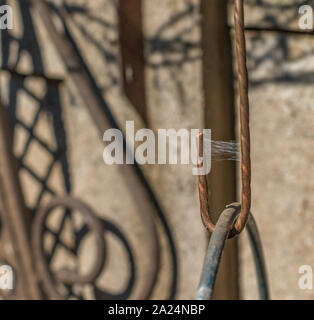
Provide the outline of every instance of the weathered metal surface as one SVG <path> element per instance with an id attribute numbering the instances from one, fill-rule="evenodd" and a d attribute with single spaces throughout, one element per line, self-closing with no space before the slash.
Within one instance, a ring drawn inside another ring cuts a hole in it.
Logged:
<path id="1" fill-rule="evenodd" d="M 235 110 L 233 65 L 232 52 L 232 41 L 230 33 L 227 26 L 227 19 L 228 9 L 226 1 L 214 0 L 201 0 L 201 13 L 203 17 L 201 21 L 202 35 L 202 42 L 201 42 L 203 54 L 202 60 L 203 92 L 205 105 L 204 116 L 204 126 L 211 129 L 212 140 L 219 141 L 235 141 Z M 212 161 L 210 174 L 206 177 L 199 177 L 208 180 L 203 182 L 208 185 L 209 195 L 202 194 L 209 199 L 210 212 L 212 215 L 213 223 L 217 221 L 219 215 L 228 203 L 231 203 L 237 200 L 237 185 L 236 181 L 237 177 L 236 162 L 233 161 Z M 238 255 L 238 239 L 234 237 L 234 241 L 228 241 L 226 245 L 225 252 L 222 259 L 221 266 L 217 279 L 217 284 L 215 288 L 214 299 L 225 299 L 234 300 L 240 298 Z M 211 156 L 213 160 L 213 149 Z"/>

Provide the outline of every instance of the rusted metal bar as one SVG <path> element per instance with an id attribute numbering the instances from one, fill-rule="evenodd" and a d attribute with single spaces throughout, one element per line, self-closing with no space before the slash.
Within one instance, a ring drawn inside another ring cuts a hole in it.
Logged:
<path id="1" fill-rule="evenodd" d="M 209 230 L 207 231 L 213 232 L 215 226 L 211 220 L 210 213 L 209 204 L 208 187 L 207 176 L 202 174 L 198 174 L 198 185 L 200 204 L 200 209 L 201 219 L 203 223 L 203 225 Z M 197 138 L 199 152 L 198 157 L 198 168 L 202 168 L 206 159 L 204 159 L 204 153 L 203 155 L 204 147 L 204 140 L 203 133 L 199 133 L 198 137 Z"/>
<path id="2" fill-rule="evenodd" d="M 32 1 L 33 6 L 38 12 L 43 20 L 48 31 L 67 69 L 69 76 L 76 87 L 78 93 L 81 97 L 85 104 L 102 137 L 105 130 L 117 126 L 114 120 L 108 110 L 105 111 L 94 91 L 93 86 L 89 80 L 89 76 L 84 69 L 81 64 L 80 58 L 78 57 L 71 44 L 63 34 L 59 32 L 54 24 L 49 7 L 44 1 L 37 1 Z M 143 183 L 143 175 L 138 175 L 136 170 L 140 170 L 134 165 L 124 164 L 119 166 L 119 171 L 133 199 L 145 228 L 147 235 L 147 243 L 149 248 L 148 252 L 151 263 L 149 272 L 145 273 L 146 277 L 145 282 L 145 290 L 142 290 L 141 295 L 136 297 L 136 299 L 147 299 L 152 293 L 157 278 L 159 267 L 159 247 L 157 231 L 153 218 L 153 213 L 157 211 L 150 198 L 150 191 L 146 188 L 147 183 Z"/>
<path id="3" fill-rule="evenodd" d="M 12 148 L 13 144 L 12 132 L 9 123 L 9 117 L 6 108 L 0 104 L 0 186 L 1 200 L 3 208 L 3 216 L 6 221 L 6 225 L 9 229 L 9 235 L 13 244 L 15 249 L 18 266 L 21 271 L 19 280 L 23 283 L 24 293 L 26 299 L 40 299 L 41 295 L 31 253 L 30 234 L 30 218 L 29 213 L 26 208 L 18 175 L 18 166 L 17 161 L 14 156 Z"/>
<path id="4" fill-rule="evenodd" d="M 146 100 L 145 79 L 144 43 L 142 25 L 142 0 L 116 0 L 118 16 L 119 42 L 119 52 L 122 87 L 126 96 L 141 116 L 147 126 L 149 122 L 147 104 Z"/>
<path id="5" fill-rule="evenodd" d="M 242 231 L 249 217 L 251 204 L 251 171 L 250 148 L 250 137 L 249 114 L 248 80 L 248 75 L 246 63 L 246 48 L 244 24 L 244 0 L 235 0 L 234 14 L 235 34 L 235 43 L 236 61 L 238 85 L 238 90 L 240 98 L 240 129 L 241 151 L 242 198 L 241 203 L 241 212 L 234 227 L 235 231 L 238 233 Z"/>
<path id="6" fill-rule="evenodd" d="M 245 226 L 250 213 L 251 201 L 251 171 L 250 148 L 250 137 L 249 114 L 248 81 L 248 74 L 246 64 L 246 49 L 244 27 L 244 17 L 243 0 L 235 0 L 235 10 L 234 14 L 235 26 L 235 44 L 237 73 L 240 101 L 240 124 L 241 146 L 241 164 L 242 186 L 242 191 L 241 212 L 235 224 L 233 232 L 230 233 L 229 237 L 232 237 L 241 232 Z M 206 206 L 205 202 L 208 201 L 208 195 L 203 194 L 207 192 L 205 185 L 205 177 L 199 176 L 199 191 L 201 203 L 201 213 L 202 219 L 207 228 L 213 233 L 215 226 L 212 222 L 209 214 L 208 203 Z M 203 144 L 203 136 L 199 134 L 199 145 Z M 203 155 L 199 154 L 199 158 L 201 159 Z"/>

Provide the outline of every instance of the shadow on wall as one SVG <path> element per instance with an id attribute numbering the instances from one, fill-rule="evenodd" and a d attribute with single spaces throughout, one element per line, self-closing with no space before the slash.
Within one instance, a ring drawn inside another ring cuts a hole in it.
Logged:
<path id="1" fill-rule="evenodd" d="M 314 71 L 297 72 L 288 70 L 287 65 L 297 64 L 308 57 L 314 54 L 314 50 L 302 50 L 297 54 L 294 53 L 292 41 L 310 40 L 311 34 L 307 35 L 295 32 L 288 33 L 292 25 L 297 23 L 300 16 L 297 10 L 303 5 L 309 5 L 314 6 L 314 0 L 300 0 L 287 2 L 283 4 L 279 1 L 270 2 L 265 0 L 248 0 L 245 4 L 249 7 L 259 9 L 264 12 L 263 17 L 254 25 L 250 25 L 254 31 L 252 34 L 248 33 L 249 37 L 248 45 L 248 53 L 250 84 L 253 87 L 261 85 L 265 83 L 292 83 L 296 85 L 312 84 L 314 80 Z M 255 76 L 256 73 L 263 69 L 271 68 L 272 72 L 269 74 L 261 76 Z M 272 32 L 263 32 L 263 28 L 258 25 L 269 26 Z M 276 32 L 276 30 L 286 29 L 286 32 Z"/>
<path id="2" fill-rule="evenodd" d="M 64 192 L 71 193 L 71 183 L 70 170 L 67 155 L 66 133 L 62 120 L 62 108 L 60 100 L 59 82 L 45 77 L 45 69 L 32 18 L 29 2 L 25 0 L 17 1 L 21 15 L 21 23 L 25 31 L 19 39 L 14 36 L 4 29 L 1 34 L 2 47 L 2 67 L 9 75 L 9 80 L 6 89 L 9 93 L 8 107 L 14 129 L 21 128 L 27 137 L 22 153 L 19 155 L 20 169 L 26 171 L 36 184 L 40 184 L 40 190 L 31 210 L 35 213 L 39 206 L 45 193 L 51 196 L 57 193 L 50 188 L 48 182 L 52 169 L 57 163 L 61 164 L 64 187 Z M 159 83 L 159 70 L 166 70 L 176 84 L 180 97 L 184 102 L 184 91 L 180 82 L 175 75 L 185 63 L 201 59 L 201 46 L 199 41 L 189 40 L 189 36 L 199 27 L 199 8 L 194 4 L 188 3 L 183 11 L 171 17 L 150 37 L 145 39 L 146 57 L 146 66 L 154 71 L 154 84 L 158 89 Z M 110 80 L 105 86 L 99 87 L 94 79 L 94 89 L 103 100 L 103 92 L 113 87 L 118 86 L 117 65 L 118 38 L 116 25 L 96 16 L 85 6 L 67 5 L 65 0 L 64 8 L 72 18 L 72 22 L 85 38 L 88 44 L 100 52 L 108 68 L 107 76 Z M 273 40 L 259 56 L 253 54 L 254 49 L 264 44 L 266 40 L 264 32 L 258 32 L 250 37 L 250 45 L 248 53 L 249 65 L 249 72 L 252 73 L 268 63 L 279 67 L 286 62 L 296 62 L 312 54 L 312 50 L 292 58 L 290 54 L 289 34 L 273 33 Z M 95 298 L 104 299 L 125 299 L 129 297 L 136 280 L 135 267 L 136 263 L 127 240 L 118 228 L 108 221 L 104 220 L 105 234 L 110 233 L 119 239 L 127 253 L 129 268 L 129 278 L 125 289 L 119 294 L 115 295 L 103 291 L 93 284 Z M 41 99 L 25 87 L 26 76 L 17 73 L 16 69 L 21 59 L 23 52 L 27 52 L 33 65 L 33 76 L 40 78 L 45 82 L 46 91 Z M 274 76 L 256 78 L 251 76 L 250 85 L 255 86 L 267 83 L 291 82 L 297 84 L 312 84 L 314 80 L 314 72 L 307 72 L 296 74 L 291 71 L 284 72 L 279 68 L 278 74 Z M 25 161 L 30 145 L 34 142 L 38 143 L 43 149 L 51 155 L 52 160 L 48 166 L 44 177 L 39 177 Z M 65 222 L 70 217 L 70 213 L 65 210 L 58 232 L 53 233 L 55 239 L 51 252 L 47 252 L 51 263 L 57 247 L 62 246 L 76 255 L 80 243 L 87 234 L 86 226 L 79 230 L 74 230 L 76 246 L 74 250 L 67 247 L 60 238 Z M 27 124 L 18 118 L 18 96 L 21 91 L 30 96 L 35 102 L 38 107 L 35 111 L 32 124 Z M 51 121 L 51 127 L 57 148 L 52 151 L 40 137 L 35 134 L 34 129 L 42 113 L 48 114 Z M 175 296 L 177 284 L 177 260 L 175 246 L 172 238 L 172 234 L 164 214 L 160 208 L 159 217 L 164 226 L 164 231 L 168 238 L 173 264 L 172 270 L 173 278 L 170 290 L 170 298 Z M 286 10 L 288 12 L 295 3 L 287 5 L 273 4 L 263 0 L 251 0 L 249 4 L 262 7 L 268 9 L 263 21 L 276 26 L 277 22 L 276 16 L 270 13 Z M 77 16 L 84 17 L 85 21 L 98 24 L 103 29 L 105 34 L 110 32 L 114 37 L 104 37 L 100 41 L 75 18 Z M 296 19 L 298 14 L 296 10 L 292 15 L 287 15 L 287 24 Z M 12 43 L 17 44 L 17 54 L 12 55 Z M 69 296 L 74 295 L 73 288 L 68 287 Z M 310 3 L 312 1 L 298 1 L 299 5 Z M 190 21 L 188 25 L 180 23 L 186 19 Z M 168 34 L 172 29 L 176 30 L 170 38 Z M 0 0 L 0 5 L 6 4 L 6 0 Z M 103 101 L 104 109 L 108 108 L 106 101 Z M 58 15 L 58 10 L 55 6 L 54 10 Z M 86 64 L 86 71 L 91 74 Z M 82 295 L 76 298 L 83 299 Z"/>
<path id="3" fill-rule="evenodd" d="M 1 35 L 2 47 L 1 55 L 2 59 L 1 72 L 0 76 L 5 75 L 6 82 L 0 82 L 5 87 L 0 89 L 8 94 L 8 100 L 6 104 L 9 110 L 11 123 L 14 130 L 14 137 L 19 130 L 24 135 L 22 151 L 18 155 L 20 172 L 26 172 L 32 183 L 38 186 L 38 193 L 29 208 L 34 215 L 42 204 L 43 198 L 51 197 L 60 194 L 49 186 L 49 179 L 54 168 L 59 164 L 62 169 L 63 193 L 71 193 L 71 181 L 69 163 L 67 157 L 67 142 L 65 127 L 62 120 L 62 108 L 59 87 L 61 81 L 50 79 L 46 77 L 40 48 L 33 23 L 29 1 L 19 0 L 17 2 L 20 13 L 23 32 L 21 38 L 15 38 L 8 30 L 3 30 Z M 61 248 L 71 255 L 76 257 L 81 244 L 88 233 L 87 225 L 83 225 L 80 229 L 76 229 L 73 221 L 73 213 L 64 209 L 56 231 L 47 224 L 44 237 L 53 235 L 53 242 L 50 249 L 45 251 L 45 255 L 49 263 L 50 270 L 55 259 L 57 249 Z M 120 293 L 114 294 L 104 290 L 96 284 L 96 280 L 90 284 L 95 299 L 128 299 L 132 293 L 136 279 L 136 264 L 130 244 L 119 228 L 106 219 L 101 219 L 105 230 L 104 234 L 105 238 L 110 235 L 118 240 L 127 254 L 128 276 L 125 287 Z M 155 199 L 158 213 L 169 243 L 172 259 L 172 278 L 169 291 L 169 296 L 172 300 L 176 295 L 177 280 L 177 260 L 175 247 L 170 229 L 165 216 Z M 35 169 L 27 160 L 31 152 L 31 145 L 35 143 L 40 146 L 42 152 L 49 154 L 50 161 L 47 165 L 43 176 L 38 176 Z M 38 134 L 36 128 L 44 117 L 50 120 L 50 129 L 54 140 L 55 149 L 45 142 L 45 139 Z M 31 123 L 27 123 L 19 117 L 21 107 L 19 97 L 21 93 L 27 96 L 30 110 Z M 16 70 L 24 53 L 28 54 L 31 59 L 33 70 L 32 74 L 28 75 L 21 74 Z M 74 247 L 68 246 L 62 239 L 62 234 L 69 219 L 75 241 Z M 25 85 L 27 81 L 39 81 L 44 84 L 45 92 L 39 96 Z M 65 298 L 85 299 L 84 294 L 78 294 L 73 285 L 63 285 L 66 290 Z M 116 63 L 116 56 L 103 51 L 104 58 Z M 97 84 L 92 79 L 97 96 L 103 99 Z M 11 43 L 17 44 L 17 54 L 13 54 Z M 104 112 L 109 112 L 107 103 L 103 100 Z M 82 59 L 83 66 L 86 68 L 86 72 L 91 76 L 90 72 Z M 5 0 L 0 0 L 0 4 L 6 4 Z M 113 85 L 118 79 L 113 79 Z M 12 62 L 12 56 L 16 58 Z"/>

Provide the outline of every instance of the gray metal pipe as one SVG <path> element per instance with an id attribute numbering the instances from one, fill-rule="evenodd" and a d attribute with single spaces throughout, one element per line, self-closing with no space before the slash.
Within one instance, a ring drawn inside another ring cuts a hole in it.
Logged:
<path id="1" fill-rule="evenodd" d="M 199 287 L 196 296 L 196 300 L 207 300 L 211 299 L 220 262 L 223 250 L 230 231 L 233 225 L 235 219 L 239 213 L 241 207 L 239 203 L 234 203 L 227 206 L 220 216 L 214 231 L 211 236 L 206 255 L 201 276 Z"/>
<path id="2" fill-rule="evenodd" d="M 230 231 L 236 218 L 240 211 L 240 203 L 233 203 L 226 208 L 221 214 L 210 239 L 204 263 L 199 286 L 196 296 L 196 300 L 210 300 L 212 297 L 217 274 L 224 247 Z M 261 300 L 268 300 L 270 297 L 264 256 L 260 237 L 256 223 L 251 213 L 247 223 L 247 229 L 254 260 L 258 285 L 259 294 Z"/>

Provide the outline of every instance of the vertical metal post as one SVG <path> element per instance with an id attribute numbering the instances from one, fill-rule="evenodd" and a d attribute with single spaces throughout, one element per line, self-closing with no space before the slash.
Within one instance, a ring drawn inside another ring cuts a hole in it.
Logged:
<path id="1" fill-rule="evenodd" d="M 148 124 L 148 119 L 146 97 L 145 92 L 145 70 L 144 47 L 144 43 L 142 25 L 142 0 L 117 0 L 118 6 L 119 43 L 120 61 L 122 84 L 123 89 L 125 94 L 136 109 L 139 113 L 147 126 Z"/>
<path id="2" fill-rule="evenodd" d="M 212 140 L 227 141 L 235 139 L 234 114 L 234 95 L 233 86 L 232 53 L 230 36 L 227 24 L 227 0 L 201 0 L 202 30 L 203 70 L 203 78 L 205 102 L 205 127 L 212 129 Z M 221 161 L 212 164 L 211 172 L 209 176 L 210 206 L 216 221 L 218 213 L 222 212 L 225 206 L 230 203 L 235 202 L 236 198 L 236 167 L 234 162 L 230 161 Z M 216 299 L 239 299 L 238 271 L 238 257 L 237 240 L 233 239 L 227 242 L 218 275 L 214 297 Z"/>

